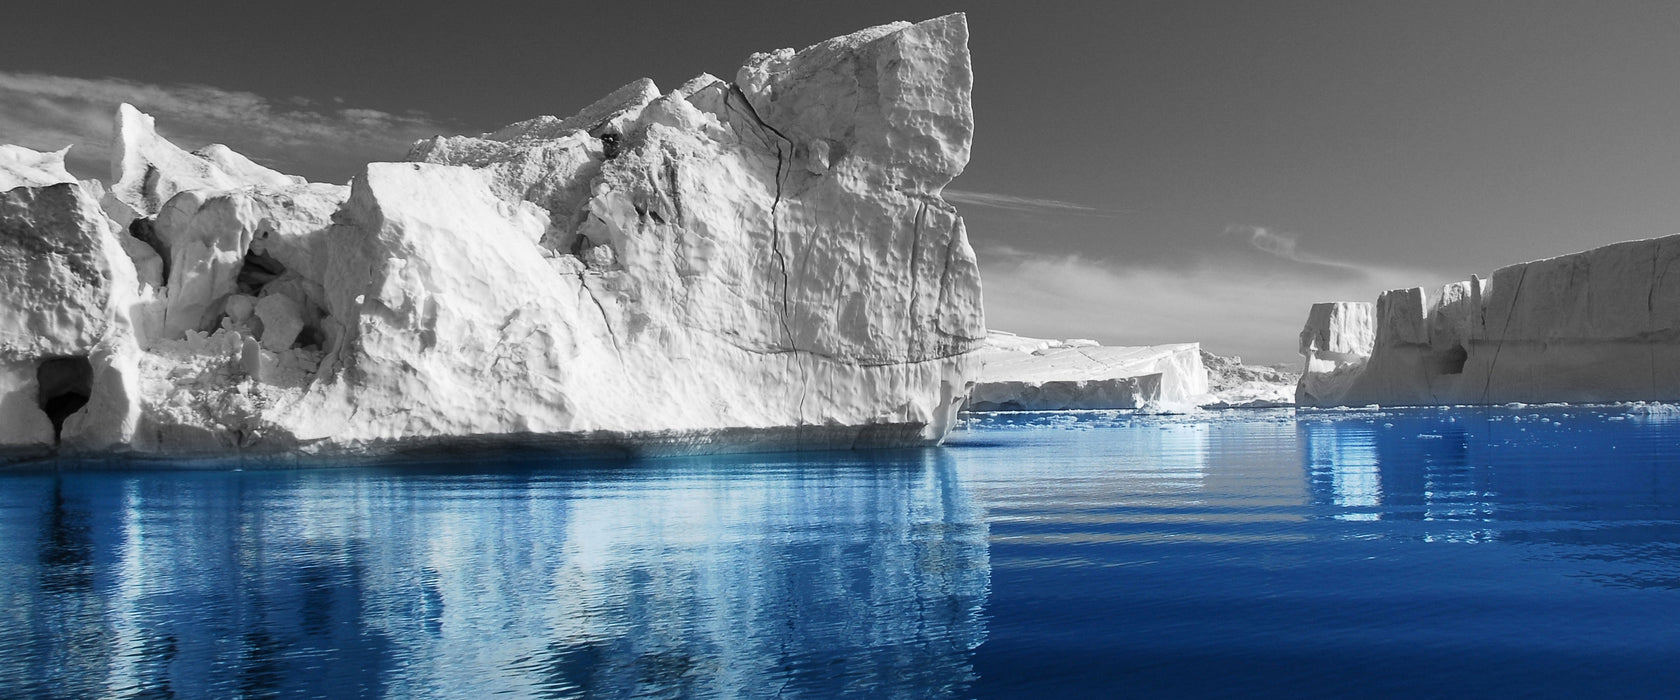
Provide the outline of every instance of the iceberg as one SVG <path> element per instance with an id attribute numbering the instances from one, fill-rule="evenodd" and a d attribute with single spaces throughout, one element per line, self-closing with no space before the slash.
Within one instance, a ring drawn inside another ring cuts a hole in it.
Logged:
<path id="1" fill-rule="evenodd" d="M 958 13 L 922 22 L 882 25 L 808 47 L 752 55 L 731 82 L 703 74 L 668 93 L 638 80 L 568 118 L 540 117 L 477 136 L 438 137 L 417 143 L 406 162 L 370 163 L 347 186 L 313 183 L 269 169 L 221 145 L 188 152 L 157 135 L 151 118 L 126 104 L 117 112 L 112 190 L 70 180 L 58 154 L 0 150 L 0 322 L 0 449 L 9 455 L 237 455 L 279 460 L 453 446 L 538 445 L 633 454 L 927 444 L 942 441 L 969 395 L 985 333 L 978 268 L 961 217 L 940 193 L 967 165 L 973 125 L 966 20 Z"/>
<path id="2" fill-rule="evenodd" d="M 1280 408 L 1293 406 L 1300 375 L 1275 366 L 1261 366 L 1247 365 L 1237 356 L 1221 356 L 1202 350 L 1202 362 L 1208 376 L 1208 397 L 1198 402 L 1200 407 L 1206 409 L 1251 408 Z"/>
<path id="3" fill-rule="evenodd" d="M 1182 410 L 1195 407 L 1208 393 L 1208 378 L 1198 343 L 1145 346 L 1103 346 L 1090 339 L 1050 340 L 1023 337 L 1001 331 L 992 331 L 983 348 L 975 354 L 983 366 L 970 395 L 966 410 L 975 411 L 1165 408 Z"/>
<path id="4" fill-rule="evenodd" d="M 1296 405 L 1304 406 L 1329 405 L 1345 396 L 1353 379 L 1359 375 L 1371 353 L 1375 337 L 1373 304 L 1366 302 L 1324 302 L 1313 305 L 1299 339 L 1299 352 L 1306 360 L 1295 394 Z"/>
<path id="5" fill-rule="evenodd" d="M 1303 406 L 1500 404 L 1511 403 L 1665 401 L 1680 399 L 1680 266 L 1679 235 L 1624 242 L 1569 255 L 1503 267 L 1487 279 L 1476 277 L 1444 286 L 1432 298 L 1421 288 L 1389 290 L 1373 305 L 1316 305 L 1302 334 L 1301 352 L 1308 359 L 1297 396 Z"/>

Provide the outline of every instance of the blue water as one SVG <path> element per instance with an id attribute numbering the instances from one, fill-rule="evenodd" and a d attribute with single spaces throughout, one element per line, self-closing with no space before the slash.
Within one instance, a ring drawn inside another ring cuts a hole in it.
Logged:
<path id="1" fill-rule="evenodd" d="M 1680 689 L 1680 418 L 1661 411 L 1621 408 L 1518 407 L 1489 409 L 1327 412 L 1247 411 L 1208 417 L 1133 417 L 1108 413 L 1000 414 L 967 422 L 942 450 L 665 460 L 588 466 L 526 457 L 306 471 L 42 472 L 0 476 L 0 695 L 54 697 L 767 697 L 1473 697 L 1673 697 Z"/>

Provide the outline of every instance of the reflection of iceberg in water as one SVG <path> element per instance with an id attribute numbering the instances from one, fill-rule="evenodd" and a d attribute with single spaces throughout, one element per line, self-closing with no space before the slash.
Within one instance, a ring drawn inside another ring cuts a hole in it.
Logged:
<path id="1" fill-rule="evenodd" d="M 1333 514 L 1335 518 L 1345 520 L 1378 520 L 1382 515 L 1374 510 L 1382 504 L 1382 487 L 1374 435 L 1329 429 L 1325 425 L 1307 425 L 1304 429 L 1309 477 L 1315 486 L 1315 493 L 1327 487 L 1329 503 L 1343 511 Z"/>
<path id="2" fill-rule="evenodd" d="M 312 513 L 273 484 L 300 480 L 294 474 L 249 478 L 233 473 L 132 476 L 113 474 L 79 474 L 45 478 L 58 496 L 43 504 L 13 489 L 0 496 L 1 510 L 36 510 L 33 526 L 9 519 L 0 525 L 7 551 L 50 550 L 67 537 L 77 539 L 85 553 L 85 584 L 70 591 L 43 585 L 12 591 L 32 622 L 20 628 L 6 622 L 4 633 L 13 643 L 0 658 L 0 687 L 28 689 L 30 695 L 72 697 L 147 695 L 201 697 L 264 694 L 284 684 L 301 695 L 368 694 L 378 686 L 383 643 L 357 630 L 354 613 L 361 593 L 354 558 L 357 541 L 324 539 L 286 529 L 303 522 L 345 529 L 348 519 Z M 28 585 L 32 569 L 42 581 L 63 575 L 65 567 L 44 558 L 17 570 Z"/>
<path id="3" fill-rule="evenodd" d="M 1212 430 L 1206 422 L 1162 422 L 1152 418 L 1083 440 L 1069 441 L 1053 433 L 1011 432 L 1009 449 L 993 449 L 984 444 L 959 446 L 969 486 L 987 506 L 987 519 L 995 525 L 1007 526 L 1007 534 L 993 536 L 993 545 L 1049 547 L 1033 549 L 1040 557 L 1011 556 L 1010 566 L 1083 566 L 1090 563 L 1079 549 L 1060 546 L 1224 539 L 1226 535 L 1206 530 L 1200 505 L 1206 496 Z M 1005 416 L 984 418 L 988 427 Z"/>
<path id="4" fill-rule="evenodd" d="M 1388 519 L 1443 523 L 1490 522 L 1493 518 L 1492 490 L 1487 485 L 1491 467 L 1478 467 L 1470 452 L 1470 438 L 1460 426 L 1431 417 L 1407 417 L 1393 418 L 1399 423 L 1345 420 L 1302 422 L 1300 428 L 1306 448 L 1306 469 L 1316 505 L 1332 507 L 1332 518 L 1354 521 Z M 1494 532 L 1486 527 L 1431 527 L 1420 536 L 1427 541 L 1481 542 L 1494 538 Z"/>
<path id="5" fill-rule="evenodd" d="M 985 523 L 941 451 L 831 456 L 779 464 L 711 459 L 606 470 L 532 470 L 490 475 L 353 472 L 91 475 L 64 482 L 55 512 L 51 486 L 0 493 L 0 559 L 9 572 L 0 588 L 16 605 L 0 615 L 6 637 L 0 680 L 23 679 L 73 695 L 121 694 L 141 688 L 212 697 L 270 690 L 398 697 L 512 695 L 651 694 L 736 696 L 798 690 L 915 697 L 961 694 L 973 680 L 970 652 L 984 640 L 983 611 L 990 577 Z M 77 554 L 74 562 L 54 563 L 53 546 Z M 49 580 L 68 577 L 80 584 L 58 591 Z"/>
<path id="6" fill-rule="evenodd" d="M 95 549 L 92 539 L 93 503 L 51 476 L 40 478 L 13 478 L 0 493 L 0 549 L 0 649 L 0 687 L 19 697 L 51 693 L 51 679 L 62 674 L 99 673 L 97 654 L 85 658 L 76 651 L 83 649 L 101 650 L 105 645 L 100 624 L 102 613 L 95 590 Z M 26 635 L 50 631 L 57 643 L 25 655 L 20 653 Z M 24 500 L 29 506 L 21 507 L 13 499 Z"/>
<path id="7" fill-rule="evenodd" d="M 1208 463 L 1209 441 L 1209 426 L 1204 423 L 1174 423 L 1162 425 L 1133 442 L 1133 448 L 1145 454 L 1154 454 L 1153 470 L 1134 472 L 1128 475 L 1140 485 L 1154 481 L 1154 491 L 1161 493 L 1201 492 Z"/>
<path id="8" fill-rule="evenodd" d="M 1094 441 L 1085 449 L 1066 451 L 1064 461 L 1043 461 L 1016 467 L 1041 471 L 1046 478 L 1066 478 L 1072 482 L 1089 482 L 1097 480 L 1103 493 L 1121 492 L 1134 504 L 1146 499 L 1177 503 L 1198 497 L 1202 490 L 1208 462 L 1210 431 L 1208 423 L 1164 422 L 1157 425 L 1132 431 L 1124 440 Z"/>
<path id="9" fill-rule="evenodd" d="M 1378 504 L 1373 507 L 1388 527 L 1361 531 L 1357 537 L 1383 532 L 1428 542 L 1517 544 L 1562 560 L 1583 562 L 1582 575 L 1626 586 L 1680 589 L 1680 548 L 1672 547 L 1674 521 L 1666 515 L 1680 499 L 1680 480 L 1674 479 L 1674 446 L 1680 443 L 1680 424 L 1659 419 L 1677 412 L 1663 406 L 1635 405 L 1606 407 L 1566 406 L 1390 410 L 1377 417 L 1335 415 L 1298 420 L 1305 456 L 1303 460 L 1314 506 L 1333 517 L 1359 513 L 1349 484 L 1364 483 L 1362 475 L 1376 465 Z"/>
<path id="10" fill-rule="evenodd" d="M 1208 463 L 1210 432 L 1207 423 L 1164 423 L 1144 428 L 1135 428 L 1125 434 L 1125 439 L 1084 441 L 1075 448 L 1035 455 L 1031 462 L 1022 462 L 1017 455 L 1004 455 L 1007 459 L 996 464 L 988 462 L 989 454 L 972 454 L 969 460 L 982 469 L 999 468 L 1013 475 L 1026 473 L 1035 475 L 1026 486 L 1054 482 L 1058 487 L 1057 497 L 1075 501 L 1088 497 L 1106 502 L 1119 494 L 1120 502 L 1129 505 L 1180 505 L 1193 502 L 1200 497 Z"/>
<path id="11" fill-rule="evenodd" d="M 988 582 L 984 525 L 939 452 L 925 452 L 906 462 L 879 463 L 883 456 L 850 457 L 860 469 L 805 471 L 791 463 L 785 472 L 720 474 L 714 471 L 665 473 L 652 480 L 581 484 L 565 510 L 544 515 L 542 541 L 520 543 L 512 552 L 495 542 L 497 527 L 458 527 L 396 540 L 428 544 L 416 557 L 439 574 L 435 584 L 439 613 L 428 635 L 413 616 L 374 614 L 372 624 L 403 645 L 398 655 L 436 661 L 395 689 L 400 696 L 443 686 L 475 695 L 484 692 L 617 694 L 653 688 L 727 697 L 779 688 L 826 687 L 839 678 L 865 692 L 922 694 L 961 686 L 969 680 L 968 653 L 984 639 L 979 615 Z M 476 648 L 470 641 L 500 629 L 510 641 L 498 649 Z M 529 574 L 509 569 L 508 557 L 532 562 Z M 442 522 L 481 510 L 465 505 Z M 409 557 L 393 552 L 399 565 Z"/>

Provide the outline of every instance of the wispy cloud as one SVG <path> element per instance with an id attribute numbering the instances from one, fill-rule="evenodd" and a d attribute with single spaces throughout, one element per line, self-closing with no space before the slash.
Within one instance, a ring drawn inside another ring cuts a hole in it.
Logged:
<path id="1" fill-rule="evenodd" d="M 71 171 L 82 177 L 107 177 L 113 116 L 118 103 L 128 102 L 157 118 L 159 129 L 167 137 L 188 149 L 219 142 L 281 171 L 329 181 L 346 180 L 363 162 L 399 159 L 415 139 L 461 130 L 422 113 L 393 113 L 297 98 L 272 98 L 252 93 L 201 85 L 162 85 L 110 78 L 92 79 L 0 71 L 0 141 L 47 151 L 73 145 L 69 160 Z"/>
<path id="2" fill-rule="evenodd" d="M 1024 197 L 1006 194 L 981 192 L 953 189 L 946 189 L 943 193 L 944 199 L 955 203 L 1015 211 L 1032 212 L 1049 212 L 1099 217 L 1113 217 L 1130 212 L 1125 210 L 1100 208 L 1054 199 Z"/>
<path id="3" fill-rule="evenodd" d="M 1261 226 L 1233 224 L 1226 227 L 1223 234 L 1227 236 L 1245 237 L 1254 249 L 1287 260 L 1303 264 L 1326 266 L 1358 271 L 1366 271 L 1366 266 L 1350 262 L 1337 260 L 1306 252 L 1300 249 L 1298 235 L 1292 233 L 1276 231 L 1270 228 Z"/>
<path id="4" fill-rule="evenodd" d="M 1110 344 L 1136 345 L 1199 341 L 1208 350 L 1264 363 L 1296 363 L 1296 337 L 1312 303 L 1324 301 L 1373 301 L 1385 289 L 1421 286 L 1431 291 L 1452 279 L 1432 271 L 1359 265 L 1357 271 L 1328 274 L 1295 244 L 1294 255 L 1306 257 L 1306 264 L 1258 265 L 1253 254 L 1216 247 L 1187 265 L 1138 265 L 1073 255 L 1047 255 L 1005 246 L 982 247 L 980 254 L 988 326 L 1037 337 L 1091 337 Z M 1268 249 L 1267 254 L 1297 260 Z"/>

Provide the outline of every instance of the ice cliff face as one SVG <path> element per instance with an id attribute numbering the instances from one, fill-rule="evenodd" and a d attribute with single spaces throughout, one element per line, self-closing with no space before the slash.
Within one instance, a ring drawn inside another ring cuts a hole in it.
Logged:
<path id="1" fill-rule="evenodd" d="M 1501 268 L 1488 280 L 1477 278 L 1444 286 L 1431 301 L 1420 288 L 1385 291 L 1373 309 L 1363 312 L 1375 327 L 1374 338 L 1363 332 L 1356 321 L 1338 327 L 1322 318 L 1317 304 L 1303 334 L 1302 351 L 1309 361 L 1298 392 L 1302 405 L 1415 405 L 1526 402 L 1595 402 L 1680 399 L 1680 265 L 1680 234 L 1656 239 L 1625 242 L 1564 256 Z M 1308 347 L 1308 335 L 1343 339 L 1333 362 L 1322 359 L 1329 346 Z"/>
<path id="2" fill-rule="evenodd" d="M 92 448 L 111 448 L 130 438 L 138 417 L 135 364 L 138 351 L 129 313 L 139 289 L 134 266 L 120 246 L 112 222 L 101 213 L 97 200 L 81 185 L 73 181 L 12 188 L 0 194 L 0 445 L 49 445 L 59 442 Z"/>
<path id="3" fill-rule="evenodd" d="M 1306 361 L 1296 392 L 1296 404 L 1305 406 L 1324 405 L 1338 401 L 1347 393 L 1348 385 L 1359 375 L 1371 353 L 1375 335 L 1372 304 L 1367 302 L 1327 302 L 1314 304 L 1299 339 L 1299 351 Z"/>
<path id="4" fill-rule="evenodd" d="M 353 451 L 435 440 L 528 439 L 575 445 L 676 451 L 917 443 L 941 440 L 966 397 L 984 329 L 977 267 L 959 215 L 939 194 L 966 164 L 972 128 L 966 22 L 953 16 L 876 27 L 807 48 L 753 55 L 731 84 L 705 74 L 666 94 L 639 80 L 566 119 L 544 116 L 476 137 L 437 138 L 417 144 L 406 163 L 372 163 L 346 187 L 306 183 L 256 164 L 221 146 L 188 153 L 156 135 L 150 119 L 125 105 L 118 116 L 113 190 L 70 182 L 60 155 L 0 150 L 5 259 L 1 445 L 176 453 Z M 55 423 L 51 403 L 60 361 L 86 403 Z"/>

